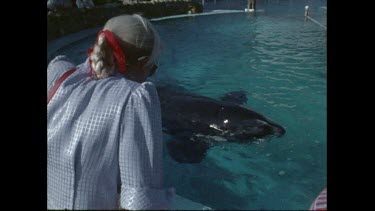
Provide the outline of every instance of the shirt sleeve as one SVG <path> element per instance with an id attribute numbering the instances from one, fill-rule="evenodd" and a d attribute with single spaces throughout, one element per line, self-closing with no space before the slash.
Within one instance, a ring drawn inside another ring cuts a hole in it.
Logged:
<path id="1" fill-rule="evenodd" d="M 163 147 L 161 118 L 160 103 L 155 86 L 149 82 L 145 82 L 138 87 L 131 95 L 125 110 L 124 118 L 122 122 L 122 133 L 119 145 L 119 163 L 121 183 L 121 193 L 120 204 L 123 209 L 137 210 L 164 209 L 170 207 L 174 192 L 174 188 L 165 189 L 163 183 Z"/>
<path id="2" fill-rule="evenodd" d="M 60 55 L 60 56 L 55 57 L 49 64 L 47 68 L 47 90 L 48 92 L 53 85 L 56 80 L 58 80 L 62 74 L 76 66 L 68 59 L 68 57 L 64 55 Z"/>

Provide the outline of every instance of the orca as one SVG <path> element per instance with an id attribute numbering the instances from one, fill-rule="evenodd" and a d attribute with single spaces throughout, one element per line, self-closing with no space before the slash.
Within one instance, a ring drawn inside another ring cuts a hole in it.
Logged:
<path id="1" fill-rule="evenodd" d="M 163 131 L 171 135 L 173 139 L 167 142 L 167 149 L 172 158 L 179 163 L 200 163 L 204 158 L 209 148 L 221 142 L 231 142 L 248 143 L 257 139 L 269 136 L 275 136 L 279 137 L 285 134 L 285 129 L 280 125 L 272 121 L 261 114 L 241 105 L 247 101 L 246 92 L 242 90 L 228 93 L 219 99 L 215 99 L 195 94 L 190 92 L 179 86 L 164 85 L 156 87 L 159 97 L 161 107 Z"/>

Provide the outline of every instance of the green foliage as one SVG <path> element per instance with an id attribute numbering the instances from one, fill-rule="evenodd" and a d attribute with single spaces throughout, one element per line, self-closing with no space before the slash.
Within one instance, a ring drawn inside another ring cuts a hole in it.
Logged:
<path id="1" fill-rule="evenodd" d="M 98 6 L 101 5 L 108 3 L 111 3 L 116 2 L 116 3 L 120 1 L 116 0 L 93 0 L 94 5 Z"/>
<path id="2" fill-rule="evenodd" d="M 154 18 L 173 15 L 184 14 L 188 13 L 192 6 L 195 7 L 197 13 L 203 12 L 203 8 L 201 4 L 196 2 L 189 2 L 180 1 L 176 2 L 166 2 L 141 4 L 125 5 L 121 5 L 120 7 L 112 8 L 95 8 L 87 10 L 80 10 L 77 8 L 62 9 L 47 17 L 47 40 L 55 39 L 56 38 L 85 29 L 102 26 L 104 25 L 106 21 L 112 17 L 123 14 L 133 14 L 137 13 L 142 15 L 147 18 Z M 107 4 L 107 0 L 101 0 L 97 3 L 105 2 Z M 97 6 L 96 1 L 95 0 L 94 2 Z"/>

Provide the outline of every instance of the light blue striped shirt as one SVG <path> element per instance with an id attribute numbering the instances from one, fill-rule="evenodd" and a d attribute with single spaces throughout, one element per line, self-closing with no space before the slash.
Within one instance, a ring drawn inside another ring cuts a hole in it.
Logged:
<path id="1" fill-rule="evenodd" d="M 173 189 L 165 189 L 163 183 L 163 148 L 160 104 L 156 89 L 153 83 L 149 82 L 139 83 L 128 80 L 119 75 L 100 80 L 94 80 L 89 77 L 89 64 L 88 60 L 77 67 L 76 71 L 63 82 L 47 106 L 47 131 L 48 135 L 47 168 L 47 209 L 118 209 L 120 204 L 123 209 L 163 209 L 170 206 L 173 193 Z M 47 91 L 49 91 L 57 79 L 65 72 L 75 66 L 66 56 L 58 56 L 49 63 L 47 70 Z"/>

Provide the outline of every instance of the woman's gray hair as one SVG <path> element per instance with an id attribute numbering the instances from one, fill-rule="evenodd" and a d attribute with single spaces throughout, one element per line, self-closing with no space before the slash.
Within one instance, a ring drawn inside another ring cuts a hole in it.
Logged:
<path id="1" fill-rule="evenodd" d="M 149 59 L 145 66 L 150 67 L 156 62 L 160 55 L 162 48 L 160 38 L 158 33 L 149 21 L 141 16 L 136 14 L 132 15 L 123 15 L 111 18 L 104 26 L 103 30 L 108 30 L 112 32 L 118 40 L 117 41 L 126 56 L 126 59 L 131 59 L 131 56 L 148 56 Z M 90 56 L 91 62 L 91 66 L 97 77 L 98 78 L 105 78 L 115 74 L 115 70 L 116 64 L 114 55 L 113 55 L 111 47 L 106 40 L 103 32 L 98 38 L 98 42 L 94 46 L 93 51 Z M 128 51 L 151 52 L 149 55 L 134 55 L 138 52 L 130 52 Z"/>

